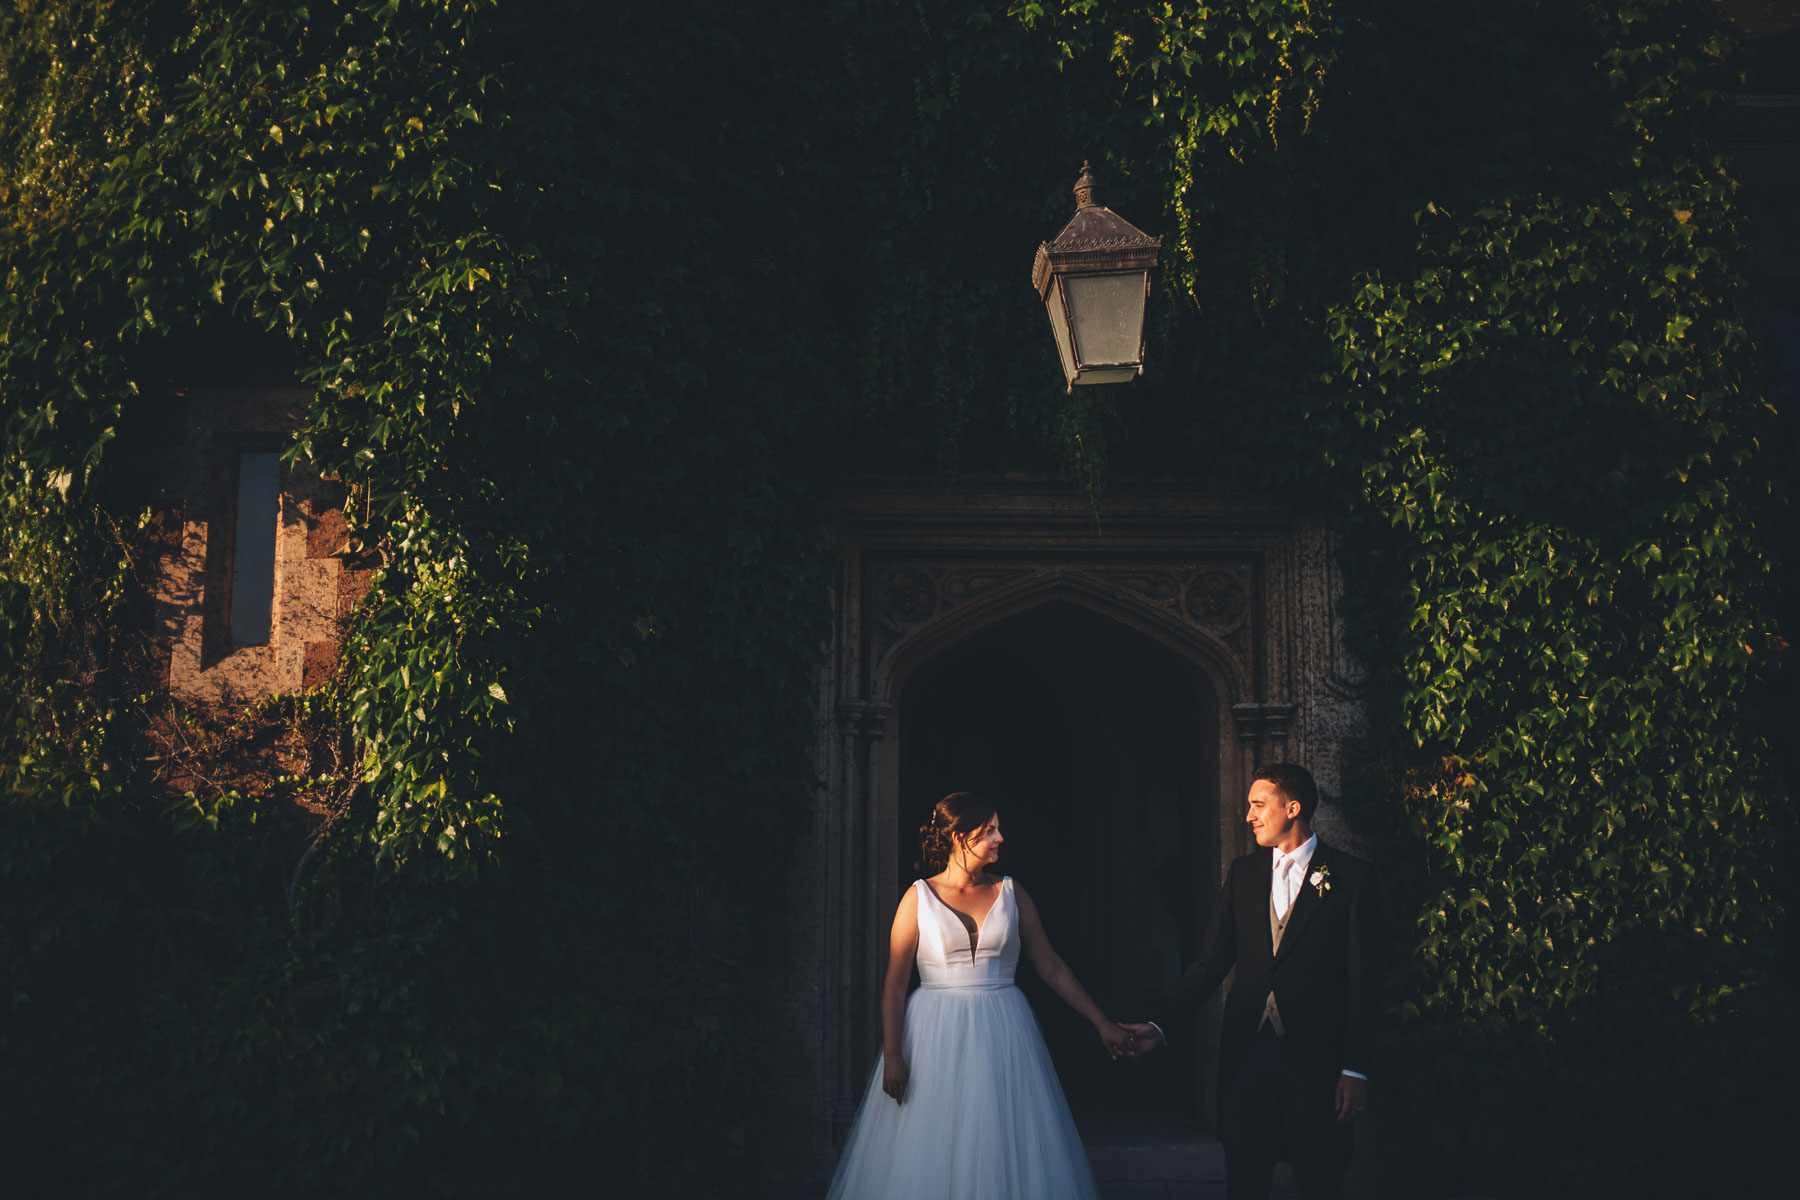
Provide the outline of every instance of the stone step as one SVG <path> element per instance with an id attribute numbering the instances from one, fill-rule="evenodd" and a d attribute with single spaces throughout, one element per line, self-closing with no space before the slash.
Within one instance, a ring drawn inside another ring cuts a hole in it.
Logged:
<path id="1" fill-rule="evenodd" d="M 1094 1174 L 1108 1200 L 1167 1195 L 1224 1196 L 1225 1160 L 1219 1138 L 1192 1125 L 1172 1125 L 1112 1119 L 1080 1122 L 1080 1129 Z M 1293 1195 L 1294 1183 L 1290 1166 L 1281 1163 L 1275 1170 L 1274 1197 Z"/>
<path id="2" fill-rule="evenodd" d="M 1109 1122 L 1082 1126 L 1082 1137 L 1097 1180 L 1118 1182 L 1161 1181 L 1223 1182 L 1225 1175 L 1225 1162 L 1219 1139 L 1196 1129 L 1162 1126 L 1141 1126 Z"/>

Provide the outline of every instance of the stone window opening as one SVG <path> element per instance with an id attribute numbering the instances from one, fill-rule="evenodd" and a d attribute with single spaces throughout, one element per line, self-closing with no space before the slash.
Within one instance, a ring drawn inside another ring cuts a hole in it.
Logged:
<path id="1" fill-rule="evenodd" d="M 168 649 L 168 689 L 179 699 L 204 705 L 238 705 L 276 694 L 299 692 L 326 682 L 336 673 L 345 623 L 367 588 L 373 564 L 345 554 L 349 538 L 343 486 L 323 478 L 305 460 L 284 461 L 283 450 L 298 426 L 311 393 L 296 387 L 195 387 L 177 391 L 176 422 L 157 457 L 156 504 L 172 531 L 156 591 L 158 635 Z"/>
<path id="2" fill-rule="evenodd" d="M 229 593 L 226 643 L 233 647 L 269 644 L 271 635 L 275 592 L 276 542 L 281 504 L 281 472 L 279 454 L 274 450 L 245 450 L 237 453 L 235 518 L 230 543 Z"/>

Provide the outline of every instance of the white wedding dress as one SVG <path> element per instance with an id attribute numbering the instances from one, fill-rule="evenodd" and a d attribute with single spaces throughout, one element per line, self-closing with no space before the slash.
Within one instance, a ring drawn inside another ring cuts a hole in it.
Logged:
<path id="1" fill-rule="evenodd" d="M 902 1045 L 911 1072 L 903 1103 L 897 1104 L 881 1090 L 883 1063 L 879 1057 L 832 1182 L 828 1200 L 1097 1200 L 1097 1187 L 1030 1003 L 1013 983 L 1020 950 L 1018 911 L 1011 877 L 1005 877 L 971 951 L 969 935 L 957 915 L 921 880 L 916 882 L 919 935 L 916 960 L 922 984 L 908 999 Z"/>

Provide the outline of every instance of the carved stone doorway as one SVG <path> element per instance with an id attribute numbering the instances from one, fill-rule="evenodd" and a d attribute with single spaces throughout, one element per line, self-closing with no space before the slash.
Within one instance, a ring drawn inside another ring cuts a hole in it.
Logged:
<path id="1" fill-rule="evenodd" d="M 1283 758 L 1307 763 L 1321 784 L 1320 830 L 1336 837 L 1335 795 L 1344 744 L 1361 733 L 1360 669 L 1344 652 L 1333 610 L 1337 592 L 1327 532 L 1317 517 L 1270 498 L 1241 498 L 1149 484 L 1117 487 L 1096 507 L 1045 481 L 1004 479 L 952 489 L 907 480 L 863 481 L 839 499 L 842 544 L 830 658 L 820 677 L 815 869 L 795 880 L 782 987 L 769 1000 L 788 1027 L 816 1031 L 782 1051 L 791 1093 L 815 1097 L 806 1153 L 827 1173 L 864 1093 L 880 1043 L 879 997 L 893 907 L 910 880 L 920 807 L 953 787 L 992 786 L 1005 800 L 1013 778 L 1049 796 L 1046 763 L 1058 762 L 1065 796 L 1043 812 L 1040 828 L 1077 827 L 1054 851 L 1025 810 L 1010 813 L 1016 873 L 1045 902 L 1052 935 L 1096 990 L 1128 993 L 1164 975 L 1172 939 L 1187 951 L 1227 864 L 1250 847 L 1240 808 L 1256 763 Z M 1157 860 L 1108 824 L 1135 806 L 1173 831 L 1186 872 L 1171 929 L 1154 924 Z M 1095 695 L 1080 698 L 1025 684 L 973 711 L 962 695 L 1000 668 L 982 661 L 1006 653 L 1025 656 L 1049 679 L 1096 678 Z M 1172 1117 L 1184 1102 L 1206 1128 L 1216 1120 L 1202 1064 L 1188 1090 L 1151 1088 Z M 1125 1103 L 1064 1074 L 1077 1105 Z M 947 728 L 982 720 L 966 751 L 952 748 Z M 1206 1060 L 1208 1018 L 1193 1048 Z M 1040 1008 L 1053 1028 L 1057 1001 Z"/>
<path id="2" fill-rule="evenodd" d="M 954 790 L 980 791 L 998 805 L 1006 840 L 999 868 L 1029 890 L 1055 947 L 1103 1009 L 1124 1020 L 1148 1014 L 1192 959 L 1217 891 L 1218 698 L 1205 674 L 1146 638 L 1077 606 L 1053 601 L 975 634 L 920 669 L 900 696 L 899 877 L 919 874 L 915 834 L 938 798 Z M 1019 981 L 1033 1004 L 1069 1101 L 1078 1116 L 1132 1116 L 1159 1124 L 1201 1116 L 1203 1083 L 1189 1038 L 1174 1051 L 1122 1066 L 1105 1058 L 1090 1027 L 1022 965 Z"/>

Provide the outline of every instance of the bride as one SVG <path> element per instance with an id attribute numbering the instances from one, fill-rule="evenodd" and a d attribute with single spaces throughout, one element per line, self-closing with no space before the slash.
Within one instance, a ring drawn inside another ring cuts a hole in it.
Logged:
<path id="1" fill-rule="evenodd" d="M 1132 1034 L 1102 1013 L 1050 945 L 1029 895 L 1010 878 L 988 874 L 1004 840 L 995 807 L 970 792 L 946 796 L 921 831 L 925 861 L 940 873 L 915 882 L 900 900 L 894 921 L 882 1001 L 883 1049 L 832 1182 L 828 1200 L 1087 1200 L 1098 1194 L 1081 1142 L 1029 1004 L 1013 982 L 1021 946 L 1048 987 L 1094 1024 L 1105 1049 L 1115 1058 L 1131 1052 Z M 922 984 L 909 1000 L 906 994 L 915 960 Z"/>

